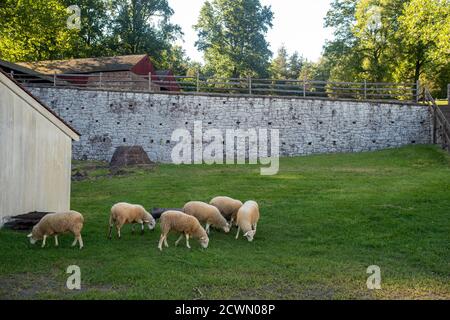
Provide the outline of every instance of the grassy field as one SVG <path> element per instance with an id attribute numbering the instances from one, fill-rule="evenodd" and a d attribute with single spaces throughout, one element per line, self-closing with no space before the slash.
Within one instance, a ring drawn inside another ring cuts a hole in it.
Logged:
<path id="1" fill-rule="evenodd" d="M 60 248 L 54 248 L 52 238 L 45 249 L 30 245 L 24 233 L 0 230 L 0 298 L 103 299 L 342 299 L 350 298 L 369 299 L 450 299 L 450 157 L 433 146 L 413 146 L 394 150 L 357 154 L 336 154 L 282 159 L 278 176 L 259 176 L 259 166 L 183 166 L 161 165 L 149 171 L 139 169 L 119 175 L 109 175 L 108 170 L 100 168 L 89 172 L 89 179 L 73 183 L 72 207 L 85 215 L 85 226 L 83 233 L 85 248 L 81 251 L 70 247 L 72 236 L 60 237 Z M 191 242 L 192 251 L 183 246 L 174 247 L 175 235 L 170 236 L 170 248 L 161 253 L 157 249 L 159 226 L 152 232 L 147 229 L 145 235 L 131 234 L 131 226 L 124 228 L 121 239 L 106 240 L 110 205 L 120 201 L 140 203 L 147 207 L 179 207 L 189 200 L 208 200 L 217 195 L 227 195 L 244 200 L 253 199 L 260 203 L 261 217 L 254 243 L 234 239 L 235 229 L 230 235 L 212 231 L 209 249 L 203 251 L 195 240 Z M 65 290 L 66 267 L 74 264 L 80 266 L 82 274 L 82 291 L 73 292 Z M 366 268 L 371 265 L 381 266 L 382 290 L 371 291 L 366 288 Z M 81 169 L 85 163 L 76 163 Z"/>

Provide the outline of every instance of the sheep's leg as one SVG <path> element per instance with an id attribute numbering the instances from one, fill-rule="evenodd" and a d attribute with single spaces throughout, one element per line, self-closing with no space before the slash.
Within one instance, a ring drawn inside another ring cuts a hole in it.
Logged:
<path id="1" fill-rule="evenodd" d="M 184 234 L 180 235 L 179 239 L 175 242 L 175 246 L 178 246 L 179 242 L 182 240 L 183 236 L 183 235 Z"/>
<path id="2" fill-rule="evenodd" d="M 209 236 L 210 232 L 210 224 L 207 223 L 205 229 L 205 230 Z"/>
<path id="3" fill-rule="evenodd" d="M 71 246 L 73 247 L 77 244 L 78 240 L 78 239 L 75 235 L 75 238 Z"/>
<path id="4" fill-rule="evenodd" d="M 253 226 L 253 230 L 256 231 L 257 227 L 257 223 L 256 222 Z"/>
<path id="5" fill-rule="evenodd" d="M 132 234 L 136 233 L 135 232 L 135 224 L 132 224 Z"/>
<path id="6" fill-rule="evenodd" d="M 109 228 L 109 235 L 108 236 L 111 241 L 112 238 L 112 233 L 113 225 L 110 225 Z"/>
<path id="7" fill-rule="evenodd" d="M 121 237 L 121 226 L 119 225 L 115 226 L 117 227 L 117 232 L 119 240 Z"/>
<path id="8" fill-rule="evenodd" d="M 167 235 L 164 239 L 164 244 L 166 248 L 169 247 L 167 240 Z"/>
<path id="9" fill-rule="evenodd" d="M 144 233 L 144 223 L 142 220 L 141 225 L 141 235 L 145 234 Z"/>
<path id="10" fill-rule="evenodd" d="M 44 248 L 46 244 L 47 235 L 44 235 L 43 238 L 42 248 Z"/>
<path id="11" fill-rule="evenodd" d="M 162 245 L 164 241 L 164 239 L 166 235 L 162 233 L 160 237 L 160 240 L 158 246 L 159 250 L 162 251 Z"/>
<path id="12" fill-rule="evenodd" d="M 235 239 L 238 239 L 240 231 L 240 227 L 238 225 L 238 229 Z"/>
<path id="13" fill-rule="evenodd" d="M 80 233 L 77 237 L 80 248 L 80 251 L 84 246 L 83 241 Z"/>
<path id="14" fill-rule="evenodd" d="M 186 240 L 186 244 L 187 248 L 191 249 L 189 242 L 189 234 L 185 234 Z"/>
<path id="15" fill-rule="evenodd" d="M 55 242 L 55 246 L 59 246 L 58 237 L 58 235 L 56 235 L 54 236 Z"/>

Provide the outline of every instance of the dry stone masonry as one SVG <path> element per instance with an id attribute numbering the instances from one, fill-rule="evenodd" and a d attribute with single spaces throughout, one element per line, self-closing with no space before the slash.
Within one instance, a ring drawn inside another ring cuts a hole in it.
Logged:
<path id="1" fill-rule="evenodd" d="M 193 131 L 194 121 L 202 121 L 204 130 L 211 129 L 236 129 L 263 128 L 280 130 L 280 140 L 281 156 L 291 156 L 324 153 L 369 151 L 406 145 L 431 143 L 431 117 L 427 107 L 405 103 L 371 102 L 279 97 L 268 97 L 184 94 L 147 93 L 58 88 L 39 88 L 33 87 L 29 90 L 44 102 L 82 134 L 80 142 L 73 143 L 73 155 L 74 159 L 110 160 L 116 148 L 122 146 L 142 146 L 152 161 L 163 162 L 171 162 L 171 152 L 176 142 L 170 140 L 174 129 L 183 128 Z"/>

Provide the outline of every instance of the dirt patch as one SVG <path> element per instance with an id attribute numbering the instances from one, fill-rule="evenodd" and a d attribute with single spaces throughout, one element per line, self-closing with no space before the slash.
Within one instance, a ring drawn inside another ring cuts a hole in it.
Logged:
<path id="1" fill-rule="evenodd" d="M 147 165 L 137 165 L 122 167 L 111 167 L 107 162 L 91 161 L 75 161 L 72 165 L 72 181 L 96 180 L 103 178 L 122 177 L 132 175 L 141 172 L 152 171 L 158 166 L 154 163 Z"/>
<path id="2" fill-rule="evenodd" d="M 31 230 L 33 226 L 37 224 L 46 214 L 49 214 L 46 212 L 32 212 L 30 213 L 16 216 L 9 218 L 8 222 L 4 225 L 5 227 L 13 230 L 22 231 L 27 231 Z"/>
<path id="3" fill-rule="evenodd" d="M 69 290 L 66 286 L 66 279 L 58 277 L 54 274 L 48 275 L 38 275 L 27 273 L 22 273 L 20 274 L 12 274 L 14 275 L 0 277 L 0 300 L 27 300 L 40 299 L 44 296 L 49 296 L 64 299 L 74 297 L 80 294 L 90 292 L 105 292 L 103 293 L 123 291 L 108 285 L 96 285 L 82 284 L 81 290 Z"/>

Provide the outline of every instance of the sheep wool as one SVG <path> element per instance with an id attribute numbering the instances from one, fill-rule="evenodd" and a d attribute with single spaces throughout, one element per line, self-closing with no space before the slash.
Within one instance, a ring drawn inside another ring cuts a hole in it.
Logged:
<path id="1" fill-rule="evenodd" d="M 132 204 L 122 202 L 114 205 L 111 209 L 111 213 L 109 223 L 109 240 L 112 236 L 112 229 L 115 224 L 117 231 L 118 237 L 121 238 L 121 229 L 124 224 L 133 224 L 137 223 L 141 225 L 141 233 L 144 234 L 144 224 L 146 224 L 150 230 L 154 229 L 156 224 L 155 220 L 151 214 L 145 210 L 144 206 Z M 134 224 L 131 229 L 134 233 Z"/>
<path id="2" fill-rule="evenodd" d="M 192 201 L 185 204 L 183 211 L 187 214 L 195 217 L 202 223 L 206 224 L 205 228 L 208 235 L 210 230 L 210 226 L 221 229 L 226 233 L 230 232 L 230 227 L 228 223 L 224 217 L 223 217 L 218 208 L 209 204 L 203 202 L 197 201 Z"/>
<path id="3" fill-rule="evenodd" d="M 184 235 L 186 239 L 186 245 L 190 250 L 189 239 L 191 237 L 198 239 L 202 247 L 206 249 L 208 247 L 209 239 L 207 234 L 205 230 L 200 223 L 195 217 L 191 216 L 179 211 L 167 211 L 162 214 L 160 219 L 161 227 L 161 235 L 158 247 L 161 252 L 163 243 L 167 247 L 169 246 L 167 242 L 167 237 L 169 232 L 173 231 L 181 234 L 181 235 L 174 245 L 177 245 L 181 241 Z"/>
<path id="4" fill-rule="evenodd" d="M 75 239 L 71 246 L 75 246 L 78 241 L 81 250 L 83 247 L 83 241 L 81 235 L 81 231 L 83 227 L 84 219 L 81 213 L 74 211 L 70 211 L 68 212 L 47 214 L 33 227 L 32 231 L 28 236 L 28 237 L 33 245 L 39 240 L 43 240 L 42 247 L 46 246 L 46 240 L 48 236 L 54 236 L 55 240 L 55 245 L 58 246 L 58 235 L 70 232 L 75 236 Z"/>
<path id="5" fill-rule="evenodd" d="M 236 220 L 236 216 L 238 211 L 243 204 L 240 200 L 238 200 L 225 196 L 219 196 L 214 198 L 210 201 L 210 205 L 212 205 L 219 209 L 220 212 L 224 218 L 230 221 L 230 226 L 234 225 L 233 224 Z"/>
<path id="6" fill-rule="evenodd" d="M 253 241 L 253 239 L 256 233 L 257 228 L 257 224 L 260 218 L 259 205 L 254 201 L 246 201 L 243 205 L 238 211 L 236 221 L 238 226 L 238 230 L 236 235 L 236 239 L 238 239 L 240 231 L 242 231 L 249 242 Z"/>

